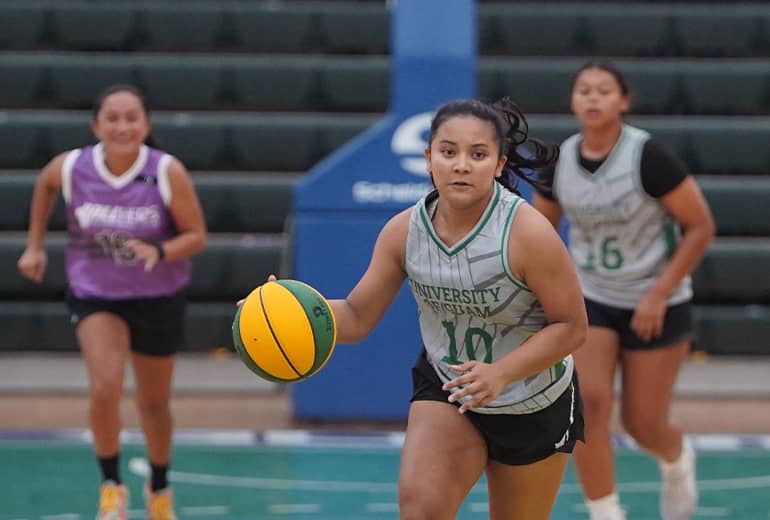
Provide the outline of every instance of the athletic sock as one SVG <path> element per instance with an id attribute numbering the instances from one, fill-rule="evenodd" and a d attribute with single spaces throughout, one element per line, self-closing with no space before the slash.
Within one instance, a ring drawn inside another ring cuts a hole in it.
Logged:
<path id="1" fill-rule="evenodd" d="M 680 474 L 688 470 L 690 466 L 690 459 L 688 451 L 689 447 L 687 438 L 683 438 L 681 450 L 677 459 L 669 462 L 659 458 L 658 461 L 662 472 L 665 476 L 672 473 L 676 474 Z"/>
<path id="2" fill-rule="evenodd" d="M 168 485 L 167 475 L 168 471 L 168 465 L 156 465 L 151 463 L 151 472 L 150 489 L 154 492 L 166 488 Z"/>
<path id="3" fill-rule="evenodd" d="M 626 520 L 625 512 L 620 505 L 618 494 L 616 492 L 595 500 L 587 500 L 586 504 L 591 520 Z"/>
<path id="4" fill-rule="evenodd" d="M 119 453 L 110 457 L 98 457 L 98 461 L 100 466 L 103 478 L 103 481 L 111 481 L 118 485 L 122 482 L 119 475 Z"/>

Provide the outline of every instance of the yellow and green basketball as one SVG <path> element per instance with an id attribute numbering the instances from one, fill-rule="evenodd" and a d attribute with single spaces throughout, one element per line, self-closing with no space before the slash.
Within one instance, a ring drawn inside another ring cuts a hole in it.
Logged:
<path id="1" fill-rule="evenodd" d="M 255 373 L 266 380 L 277 382 L 295 382 L 309 377 L 322 368 L 332 353 L 336 342 L 336 324 L 332 310 L 325 298 L 311 286 L 295 280 L 286 279 L 268 282 L 252 291 L 239 308 L 233 321 L 233 338 L 235 347 L 245 365 Z"/>

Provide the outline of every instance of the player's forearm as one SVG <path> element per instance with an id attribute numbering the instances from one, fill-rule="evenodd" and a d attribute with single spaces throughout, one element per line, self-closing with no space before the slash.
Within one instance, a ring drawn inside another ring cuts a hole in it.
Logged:
<path id="1" fill-rule="evenodd" d="M 334 314 L 337 327 L 337 343 L 344 344 L 350 344 L 357 343 L 365 339 L 374 326 L 360 313 L 356 309 L 347 299 L 337 299 L 333 300 L 329 300 L 329 304 Z"/>
<path id="2" fill-rule="evenodd" d="M 160 244 L 164 252 L 164 260 L 169 261 L 178 260 L 191 257 L 199 253 L 204 250 L 206 245 L 207 235 L 205 231 L 185 231 L 174 237 L 165 241 Z"/>
<path id="3" fill-rule="evenodd" d="M 508 382 L 521 380 L 547 369 L 559 362 L 581 346 L 585 340 L 588 326 L 584 320 L 577 319 L 574 321 L 549 324 L 519 347 L 498 361 Z"/>
<path id="4" fill-rule="evenodd" d="M 50 217 L 59 191 L 50 187 L 40 180 L 35 185 L 31 202 L 27 240 L 27 247 L 36 248 L 42 248 Z"/>
<path id="5" fill-rule="evenodd" d="M 670 295 L 683 279 L 695 269 L 703 257 L 715 234 L 713 223 L 708 222 L 701 225 L 692 227 L 688 229 L 674 254 L 649 291 L 666 298 Z"/>

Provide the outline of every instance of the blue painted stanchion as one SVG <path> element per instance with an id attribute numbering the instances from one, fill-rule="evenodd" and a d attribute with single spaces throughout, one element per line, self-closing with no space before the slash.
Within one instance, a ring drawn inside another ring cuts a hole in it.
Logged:
<path id="1" fill-rule="evenodd" d="M 444 0 L 404 0 L 391 3 L 391 43 L 392 59 L 391 100 L 389 111 L 381 121 L 317 165 L 303 177 L 295 190 L 292 237 L 293 277 L 311 284 L 329 298 L 345 297 L 366 269 L 377 234 L 390 217 L 417 201 L 431 186 L 423 158 L 432 111 L 441 103 L 459 97 L 473 97 L 476 93 L 476 10 L 474 0 Z M 411 393 L 411 367 L 421 348 L 415 305 L 405 286 L 378 327 L 366 340 L 355 346 L 340 345 L 323 370 L 308 380 L 291 386 L 295 417 L 304 420 L 399 420 L 405 418 Z"/>

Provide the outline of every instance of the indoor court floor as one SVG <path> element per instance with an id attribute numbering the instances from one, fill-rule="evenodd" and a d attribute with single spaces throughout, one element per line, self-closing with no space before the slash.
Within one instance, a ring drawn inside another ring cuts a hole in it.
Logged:
<path id="1" fill-rule="evenodd" d="M 394 520 L 398 518 L 396 482 L 403 432 L 360 432 L 352 433 L 306 430 L 193 430 L 178 430 L 171 477 L 175 490 L 178 517 L 182 520 Z M 82 520 L 94 518 L 98 473 L 85 430 L 0 430 L 0 520 Z M 721 518 L 733 520 L 770 520 L 770 435 L 694 435 L 692 436 L 698 455 L 698 477 L 702 500 L 694 520 Z M 657 520 L 658 472 L 654 461 L 642 454 L 623 437 L 618 437 L 618 467 L 620 496 L 631 520 Z M 141 491 L 148 469 L 138 432 L 129 430 L 124 433 L 125 448 L 121 463 L 124 479 L 132 494 L 131 518 L 144 518 Z M 552 520 L 587 520 L 574 474 L 570 466 L 553 514 Z M 487 519 L 486 493 L 483 481 L 472 490 L 457 519 L 461 520 Z"/>

